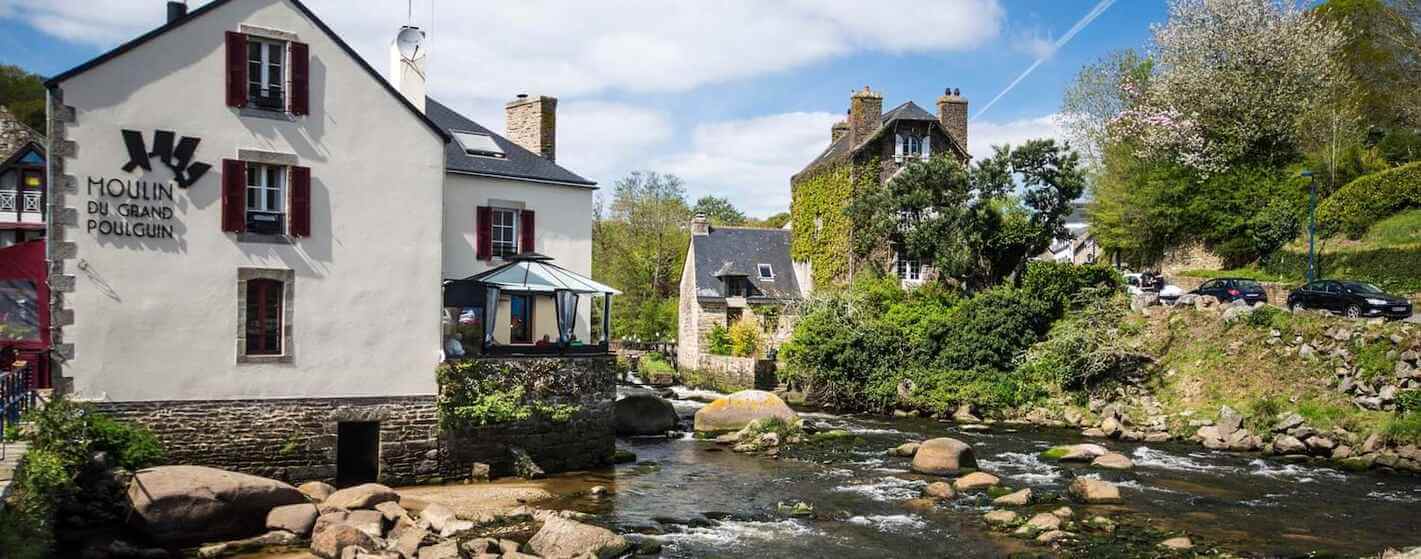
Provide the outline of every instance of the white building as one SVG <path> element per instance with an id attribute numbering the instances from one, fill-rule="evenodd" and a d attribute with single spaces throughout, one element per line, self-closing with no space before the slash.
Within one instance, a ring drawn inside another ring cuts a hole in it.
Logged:
<path id="1" fill-rule="evenodd" d="M 298 0 L 215 0 L 191 12 L 170 1 L 168 23 L 50 80 L 49 228 L 54 345 L 66 390 L 114 413 L 153 425 L 175 460 L 228 466 L 293 479 L 373 477 L 408 479 L 430 476 L 435 368 L 442 358 L 442 280 L 462 278 L 502 264 L 503 257 L 536 250 L 576 273 L 589 274 L 593 183 L 555 165 L 555 98 L 518 99 L 507 106 L 515 144 L 425 97 L 423 84 L 396 69 L 395 85 L 383 78 Z M 534 317 L 523 324 L 529 338 L 557 329 Z M 550 297 L 523 304 L 532 315 L 553 307 Z M 278 456 L 271 449 L 299 440 L 300 451 Z M 577 331 L 588 340 L 588 311 L 581 307 Z M 508 324 L 500 323 L 497 341 L 510 344 Z"/>

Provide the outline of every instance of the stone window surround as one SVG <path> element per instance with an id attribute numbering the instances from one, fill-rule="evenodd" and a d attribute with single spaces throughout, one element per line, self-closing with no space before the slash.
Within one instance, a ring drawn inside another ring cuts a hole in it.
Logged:
<path id="1" fill-rule="evenodd" d="M 245 162 L 284 166 L 289 168 L 299 164 L 299 159 L 297 155 L 291 153 L 270 151 L 254 149 L 238 148 L 237 153 L 237 160 Z M 237 235 L 238 242 L 243 243 L 277 244 L 288 245 L 295 245 L 295 239 L 285 234 L 277 235 L 243 232 Z"/>
<path id="2" fill-rule="evenodd" d="M 294 309 L 294 271 L 290 269 L 270 268 L 238 267 L 237 272 L 237 311 L 236 360 L 237 364 L 289 364 L 294 362 L 294 349 L 292 332 Z M 246 355 L 246 343 L 247 281 L 254 279 L 270 279 L 283 282 L 282 319 L 282 353 L 278 355 Z"/>
<path id="3" fill-rule="evenodd" d="M 296 33 L 287 31 L 245 24 L 240 24 L 238 31 L 243 34 L 262 39 L 289 43 L 298 41 L 300 37 Z M 285 112 L 253 107 L 241 107 L 238 112 L 240 116 L 291 122 L 295 122 L 298 117 Z M 290 71 L 283 69 L 284 73 Z M 287 51 L 289 57 L 289 47 Z"/>

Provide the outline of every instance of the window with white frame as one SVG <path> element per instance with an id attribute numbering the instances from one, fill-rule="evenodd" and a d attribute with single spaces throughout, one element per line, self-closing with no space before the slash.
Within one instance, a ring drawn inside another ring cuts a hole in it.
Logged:
<path id="1" fill-rule="evenodd" d="M 904 136 L 903 139 L 904 144 L 903 149 L 903 154 L 910 157 L 919 157 L 922 153 L 922 139 L 915 136 Z"/>
<path id="2" fill-rule="evenodd" d="M 248 95 L 251 105 L 259 108 L 284 111 L 286 107 L 285 101 L 286 67 L 286 54 L 287 50 L 285 42 L 248 37 L 247 43 L 248 55 Z"/>
<path id="3" fill-rule="evenodd" d="M 774 281 L 774 274 L 771 264 L 762 263 L 758 265 L 758 270 L 759 278 L 764 281 Z"/>
<path id="4" fill-rule="evenodd" d="M 897 274 L 900 280 L 909 281 L 921 281 L 921 264 L 919 260 L 914 258 L 910 258 L 900 252 L 896 255 L 897 267 Z"/>
<path id="5" fill-rule="evenodd" d="M 491 228 L 492 249 L 494 257 L 506 258 L 518 254 L 518 234 L 519 211 L 515 209 L 493 208 L 491 212 L 492 219 Z"/>
<path id="6" fill-rule="evenodd" d="M 246 163 L 246 231 L 254 233 L 273 234 L 283 234 L 285 230 L 285 202 L 288 171 L 288 167 L 277 165 L 250 163 Z"/>

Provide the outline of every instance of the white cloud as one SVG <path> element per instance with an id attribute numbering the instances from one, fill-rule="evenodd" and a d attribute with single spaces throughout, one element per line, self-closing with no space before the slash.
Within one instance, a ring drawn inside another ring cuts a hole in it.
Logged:
<path id="1" fill-rule="evenodd" d="M 561 103 L 558 108 L 558 161 L 578 173 L 598 181 L 608 188 L 618 175 L 646 159 L 649 152 L 661 150 L 672 137 L 673 127 L 665 113 L 629 105 L 589 101 Z"/>
<path id="2" fill-rule="evenodd" d="M 990 157 L 993 153 L 993 146 L 1006 145 L 1019 146 L 1029 139 L 1052 138 L 1059 142 L 1064 141 L 1064 134 L 1060 124 L 1059 114 L 1053 114 L 1004 122 L 982 121 L 973 121 L 969 123 L 968 141 L 970 153 L 975 161 Z"/>
<path id="3" fill-rule="evenodd" d="M 1035 60 L 1044 59 L 1053 56 L 1057 49 L 1056 40 L 1050 37 L 1048 33 L 1038 28 L 1018 33 L 1011 44 L 1012 50 L 1029 55 Z"/>
<path id="4" fill-rule="evenodd" d="M 696 126 L 688 149 L 653 161 L 651 168 L 677 175 L 686 180 L 689 198 L 694 199 L 707 194 L 726 197 L 749 215 L 763 217 L 789 209 L 790 195 L 789 178 L 810 162 L 828 145 L 831 125 L 841 116 L 822 112 L 795 112 L 764 116 L 749 119 L 709 123 Z"/>
<path id="5" fill-rule="evenodd" d="M 613 0 L 598 2 L 523 1 L 519 2 L 479 2 L 416 0 L 415 21 L 431 32 L 431 85 L 434 91 L 500 99 L 521 91 L 571 97 L 613 90 L 633 92 L 684 91 L 708 84 L 768 74 L 867 49 L 896 52 L 969 50 L 996 37 L 1006 14 L 995 0 L 944 0 L 915 5 L 910 12 L 866 6 L 852 0 L 769 2 L 742 0 L 713 3 Z M 93 0 L 0 0 L 0 6 L 13 7 L 16 16 L 45 32 L 64 39 L 107 48 L 161 24 L 164 15 L 163 3 L 155 0 L 109 0 L 96 10 Z M 306 0 L 309 6 L 377 67 L 382 67 L 387 46 L 406 16 L 404 3 L 385 0 Z M 432 1 L 435 18 L 428 16 Z"/>

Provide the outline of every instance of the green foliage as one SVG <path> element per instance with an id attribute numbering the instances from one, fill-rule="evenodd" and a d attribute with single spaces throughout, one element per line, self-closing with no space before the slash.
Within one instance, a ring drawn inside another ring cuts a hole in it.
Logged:
<path id="1" fill-rule="evenodd" d="M 731 348 L 731 354 L 738 357 L 755 357 L 761 344 L 760 332 L 754 321 L 746 319 L 729 326 L 728 333 Z"/>
<path id="2" fill-rule="evenodd" d="M 652 172 L 633 172 L 616 182 L 610 202 L 599 198 L 594 209 L 592 271 L 593 278 L 621 290 L 624 294 L 613 298 L 613 336 L 649 340 L 674 338 L 677 327 L 677 311 L 676 300 L 689 240 L 688 224 L 692 213 L 686 203 L 684 183 L 675 175 L 662 175 Z"/>
<path id="3" fill-rule="evenodd" d="M 5 557 L 12 559 L 45 559 L 52 556 L 50 551 L 53 544 L 53 535 L 49 528 L 31 516 L 23 513 L 11 506 L 0 511 L 0 549 L 5 550 Z"/>
<path id="4" fill-rule="evenodd" d="M 1250 428 L 1257 432 L 1269 432 L 1275 424 L 1277 419 L 1283 412 L 1285 408 L 1283 401 L 1276 397 L 1270 396 L 1256 399 L 1249 405 L 1247 418 Z"/>
<path id="5" fill-rule="evenodd" d="M 518 367 L 500 361 L 476 359 L 441 363 L 435 371 L 440 390 L 436 401 L 441 429 L 459 430 L 494 424 L 540 419 L 561 423 L 570 420 L 582 407 L 574 401 L 577 395 L 596 389 L 586 383 L 595 382 L 596 371 L 584 373 L 563 370 L 561 360 L 553 359 L 525 363 Z"/>
<path id="6" fill-rule="evenodd" d="M 46 93 L 41 76 L 30 73 L 15 65 L 0 65 L 0 105 L 4 105 L 22 122 L 41 133 L 46 130 L 46 110 L 45 105 Z"/>
<path id="7" fill-rule="evenodd" d="M 1021 288 L 1039 298 L 1052 304 L 1058 313 L 1080 302 L 1079 297 L 1085 290 L 1093 288 L 1105 288 L 1112 291 L 1119 290 L 1123 283 L 1123 278 L 1117 270 L 1105 264 L 1079 265 L 1064 262 L 1042 261 L 1033 261 L 1028 264 L 1021 281 Z"/>
<path id="8" fill-rule="evenodd" d="M 671 363 L 662 354 L 655 352 L 651 352 L 643 355 L 640 361 L 640 367 L 643 373 L 652 374 L 670 374 L 676 372 Z"/>
<path id="9" fill-rule="evenodd" d="M 1323 232 L 1330 234 L 1342 233 L 1352 238 L 1359 238 L 1375 223 L 1404 210 L 1421 206 L 1421 161 L 1365 176 L 1351 182 L 1321 203 L 1318 209 L 1317 218 Z"/>
<path id="10" fill-rule="evenodd" d="M 747 219 L 743 212 L 736 208 L 728 198 L 711 195 L 705 195 L 699 199 L 691 209 L 692 215 L 704 214 L 712 225 L 733 226 L 745 225 Z"/>
<path id="11" fill-rule="evenodd" d="M 1084 193 L 1085 181 L 1077 154 L 1051 140 L 1031 140 L 1018 148 L 999 147 L 993 156 L 968 167 L 949 157 L 937 157 L 925 162 L 909 162 L 893 180 L 861 190 L 848 209 L 855 224 L 853 252 L 861 258 L 886 260 L 891 255 L 882 250 L 885 241 L 906 256 L 932 262 L 938 275 L 977 290 L 995 285 L 1019 269 L 1031 257 L 1046 249 L 1052 240 L 1068 235 L 1063 222 L 1073 209 L 1070 203 Z"/>
<path id="12" fill-rule="evenodd" d="M 1281 331 L 1286 328 L 1286 323 L 1291 316 L 1288 312 L 1280 308 L 1269 305 L 1260 307 L 1249 313 L 1246 319 L 1246 323 L 1251 326 L 1257 328 L 1276 328 Z"/>
<path id="13" fill-rule="evenodd" d="M 1370 343 L 1357 352 L 1356 361 L 1359 376 L 1369 381 L 1390 376 L 1395 369 L 1396 360 L 1388 354 L 1392 349 L 1389 343 Z"/>
<path id="14" fill-rule="evenodd" d="M 76 402 L 63 398 L 56 398 L 42 408 L 25 416 L 33 429 L 29 438 L 33 448 L 47 451 L 59 456 L 66 468 L 77 473 L 79 467 L 87 462 L 93 452 L 105 452 L 124 468 L 138 469 L 162 463 L 166 455 L 156 437 L 144 427 L 134 424 L 116 421 L 98 412 L 89 404 Z"/>
<path id="15" fill-rule="evenodd" d="M 1394 416 L 1388 419 L 1383 425 L 1381 433 L 1385 440 L 1394 445 L 1421 444 L 1421 413 L 1406 413 L 1408 414 Z"/>
<path id="16" fill-rule="evenodd" d="M 1421 100 L 1417 93 L 1421 86 L 1421 63 L 1415 54 L 1421 51 L 1421 33 L 1395 6 L 1404 3 L 1379 0 L 1329 0 L 1316 8 L 1316 13 L 1325 19 L 1337 23 L 1344 34 L 1344 41 L 1334 55 L 1350 76 L 1353 88 L 1349 93 L 1350 101 L 1365 119 L 1363 126 L 1391 126 L 1399 122 L 1415 122 L 1417 105 Z"/>
<path id="17" fill-rule="evenodd" d="M 1018 373 L 1013 367 L 1018 356 L 1045 332 L 1053 312 L 1050 304 L 1023 290 L 1000 288 L 988 290 L 966 300 L 939 287 L 902 291 L 891 279 L 862 276 L 847 289 L 821 296 L 804 305 L 793 335 L 782 351 L 787 367 L 784 379 L 802 381 L 819 402 L 839 409 L 882 410 L 901 405 L 942 412 L 963 401 L 989 408 L 1011 407 L 1042 397 L 1048 391 L 1035 379 Z"/>
<path id="18" fill-rule="evenodd" d="M 806 175 L 795 177 L 792 184 L 792 217 L 794 234 L 791 241 L 791 255 L 795 261 L 810 262 L 812 266 L 813 283 L 817 286 L 830 286 L 848 276 L 851 232 L 853 228 L 847 210 L 854 196 L 856 182 L 862 181 L 868 184 L 876 184 L 877 159 L 867 163 L 856 166 L 848 161 L 808 171 Z"/>
<path id="19" fill-rule="evenodd" d="M 1421 389 L 1400 390 L 1396 396 L 1395 404 L 1397 413 L 1402 415 L 1409 414 L 1421 414 Z"/>
<path id="20" fill-rule="evenodd" d="M 727 356 L 732 354 L 732 341 L 728 330 L 723 324 L 715 324 L 706 334 L 707 351 L 713 355 L 718 355 Z"/>
<path id="21" fill-rule="evenodd" d="M 1363 239 L 1367 244 L 1377 247 L 1403 247 L 1421 245 L 1421 208 L 1402 212 L 1387 218 L 1375 224 L 1368 230 Z"/>
<path id="22" fill-rule="evenodd" d="M 764 219 L 748 219 L 744 226 L 751 227 L 774 229 L 781 229 L 792 220 L 790 212 L 781 212 L 772 215 Z"/>
<path id="23" fill-rule="evenodd" d="M 1130 308 L 1125 297 L 1107 293 L 1086 298 L 1079 310 L 1072 313 L 1054 326 L 1046 340 L 1034 346 L 1028 353 L 1020 368 L 1022 375 L 1071 390 L 1090 390 L 1102 385 L 1123 381 L 1142 372 L 1153 361 L 1149 355 L 1130 345 L 1120 329 Z"/>

